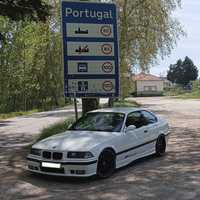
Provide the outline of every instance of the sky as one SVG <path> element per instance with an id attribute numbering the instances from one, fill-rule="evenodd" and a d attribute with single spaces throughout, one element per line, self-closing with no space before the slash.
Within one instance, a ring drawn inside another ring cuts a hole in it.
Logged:
<path id="1" fill-rule="evenodd" d="M 191 58 L 196 66 L 198 67 L 200 73 L 200 0 L 182 0 L 182 8 L 174 12 L 175 17 L 180 21 L 187 35 L 186 37 L 181 37 L 181 38 L 177 43 L 177 45 L 173 50 L 170 56 L 169 57 L 165 57 L 164 60 L 160 60 L 159 64 L 151 68 L 150 71 L 153 74 L 158 75 L 163 74 L 161 75 L 166 75 L 170 64 L 175 64 L 180 57 L 183 61 L 186 55 L 187 56 Z"/>

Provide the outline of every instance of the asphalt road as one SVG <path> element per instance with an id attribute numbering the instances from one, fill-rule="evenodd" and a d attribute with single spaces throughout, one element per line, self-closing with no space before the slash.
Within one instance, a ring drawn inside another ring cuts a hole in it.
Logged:
<path id="1" fill-rule="evenodd" d="M 154 156 L 139 160 L 128 166 L 116 172 L 111 178 L 103 180 L 98 180 L 94 178 L 84 179 L 58 178 L 32 175 L 25 170 L 25 157 L 28 151 L 26 146 L 32 142 L 42 128 L 48 125 L 61 120 L 73 114 L 73 109 L 69 108 L 50 112 L 38 113 L 30 116 L 11 119 L 4 121 L 0 121 L 0 200 L 26 199 L 43 200 L 49 199 L 86 200 L 86 199 L 93 200 L 124 200 L 128 199 L 141 200 L 175 200 L 196 200 L 200 199 L 200 105 L 200 101 L 196 100 L 186 100 L 172 99 L 164 97 L 154 97 L 152 98 L 137 98 L 136 100 L 141 103 L 147 108 L 168 119 L 170 124 L 171 133 L 167 153 L 164 157 L 158 158 Z"/>

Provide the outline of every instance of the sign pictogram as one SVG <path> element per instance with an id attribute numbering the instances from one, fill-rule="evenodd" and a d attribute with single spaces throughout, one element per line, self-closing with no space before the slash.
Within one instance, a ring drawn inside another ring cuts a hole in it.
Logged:
<path id="1" fill-rule="evenodd" d="M 110 25 L 103 25 L 100 30 L 101 34 L 104 36 L 110 36 L 112 34 L 112 30 Z"/>
<path id="2" fill-rule="evenodd" d="M 108 92 L 113 90 L 114 87 L 112 82 L 110 81 L 105 81 L 103 84 L 103 90 Z"/>
<path id="3" fill-rule="evenodd" d="M 102 69 L 105 73 L 109 73 L 112 72 L 113 68 L 113 64 L 110 62 L 106 62 L 102 65 Z"/>
<path id="4" fill-rule="evenodd" d="M 103 54 L 108 55 L 112 53 L 112 45 L 110 44 L 103 44 L 101 48 Z"/>

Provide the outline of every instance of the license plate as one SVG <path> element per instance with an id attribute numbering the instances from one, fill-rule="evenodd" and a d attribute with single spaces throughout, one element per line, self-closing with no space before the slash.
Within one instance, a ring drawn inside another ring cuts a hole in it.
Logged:
<path id="1" fill-rule="evenodd" d="M 61 168 L 61 164 L 57 163 L 54 163 L 42 162 L 41 166 L 42 164 L 42 167 L 54 168 L 59 169 Z"/>

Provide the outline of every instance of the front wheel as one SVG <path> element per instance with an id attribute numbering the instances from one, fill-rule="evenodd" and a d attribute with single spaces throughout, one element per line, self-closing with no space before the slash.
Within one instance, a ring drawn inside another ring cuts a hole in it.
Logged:
<path id="1" fill-rule="evenodd" d="M 98 160 L 97 171 L 97 176 L 100 178 L 107 178 L 109 177 L 114 173 L 116 165 L 115 158 L 115 154 L 112 150 L 108 149 L 109 150 L 104 150 L 100 155 Z"/>
<path id="2" fill-rule="evenodd" d="M 157 138 L 156 145 L 156 155 L 159 156 L 163 156 L 165 154 L 166 150 L 166 144 L 165 135 L 161 135 Z"/>

